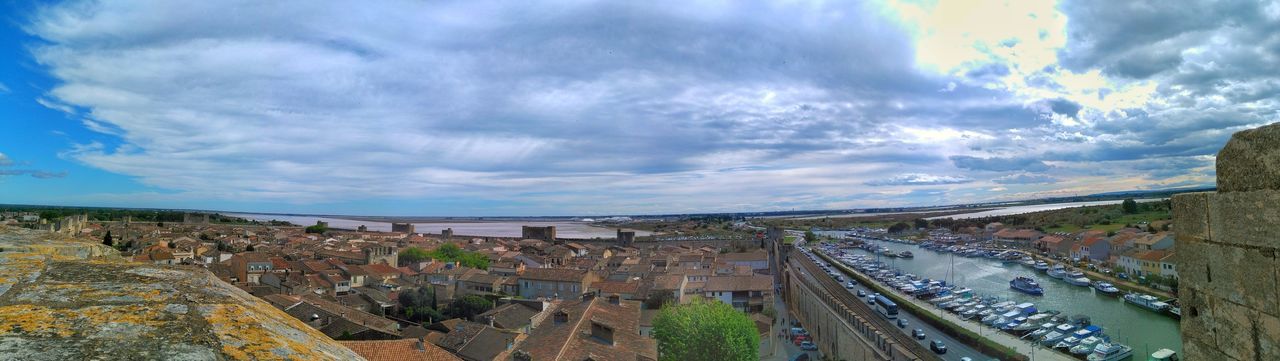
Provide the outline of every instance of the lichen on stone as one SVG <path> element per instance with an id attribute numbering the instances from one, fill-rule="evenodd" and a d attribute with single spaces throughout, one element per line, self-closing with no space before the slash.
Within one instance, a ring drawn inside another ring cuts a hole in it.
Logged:
<path id="1" fill-rule="evenodd" d="M 129 262 L 110 248 L 91 240 L 80 240 L 56 234 L 0 226 L 0 292 L 0 360 L 154 359 L 159 360 L 361 360 L 359 356 L 310 327 L 237 288 L 222 282 L 201 268 L 186 266 L 164 266 Z"/>

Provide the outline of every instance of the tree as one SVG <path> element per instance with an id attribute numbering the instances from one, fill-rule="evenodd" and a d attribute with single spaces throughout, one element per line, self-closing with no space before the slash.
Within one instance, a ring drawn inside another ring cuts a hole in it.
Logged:
<path id="1" fill-rule="evenodd" d="M 904 231 L 910 228 L 908 224 L 903 222 L 899 222 L 894 224 L 886 230 L 890 233 L 899 233 Z"/>
<path id="2" fill-rule="evenodd" d="M 474 295 L 469 295 L 455 300 L 450 303 L 447 309 L 449 315 L 453 317 L 466 319 L 470 320 L 475 316 L 490 310 L 492 305 L 490 301 L 482 297 Z"/>
<path id="3" fill-rule="evenodd" d="M 665 305 L 675 300 L 674 295 L 670 292 L 652 292 L 645 300 L 643 304 L 648 309 L 661 309 Z"/>
<path id="4" fill-rule="evenodd" d="M 915 228 L 919 229 L 920 228 L 928 228 L 929 226 L 929 221 L 922 218 L 918 218 L 913 221 L 914 223 Z"/>
<path id="5" fill-rule="evenodd" d="M 249 252 L 253 252 L 254 250 L 254 246 L 253 244 L 249 244 L 246 248 L 246 251 Z"/>
<path id="6" fill-rule="evenodd" d="M 810 243 L 817 242 L 818 240 L 816 234 L 810 230 L 806 230 L 804 234 L 805 241 Z"/>
<path id="7" fill-rule="evenodd" d="M 416 247 L 410 247 L 398 253 L 398 259 L 400 263 L 405 265 L 420 262 L 430 258 L 429 252 Z"/>
<path id="8" fill-rule="evenodd" d="M 305 228 L 305 233 L 324 233 L 327 231 L 327 227 L 322 225 L 312 225 L 314 226 L 309 226 Z"/>
<path id="9" fill-rule="evenodd" d="M 105 234 L 103 238 L 103 242 L 102 243 L 107 246 L 113 246 L 114 243 L 111 232 L 108 230 Z"/>
<path id="10" fill-rule="evenodd" d="M 1134 214 L 1138 212 L 1138 205 L 1136 201 L 1130 198 L 1131 199 L 1125 199 L 1122 203 L 1122 209 L 1125 214 Z"/>
<path id="11" fill-rule="evenodd" d="M 663 308 L 653 320 L 653 334 L 658 344 L 658 356 L 660 361 L 691 360 L 758 360 L 759 336 L 752 320 L 728 304 L 695 298 L 692 303 L 684 305 L 673 305 Z"/>

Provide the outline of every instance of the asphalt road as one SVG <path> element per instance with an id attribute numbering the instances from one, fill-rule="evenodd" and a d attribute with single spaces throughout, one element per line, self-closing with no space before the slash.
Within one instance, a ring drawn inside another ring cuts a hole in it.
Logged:
<path id="1" fill-rule="evenodd" d="M 984 355 L 971 347 L 956 340 L 939 331 L 923 321 L 918 317 L 905 310 L 900 310 L 898 318 L 907 320 L 907 326 L 902 328 L 896 328 L 900 332 L 910 335 L 911 331 L 918 328 L 925 332 L 926 338 L 922 340 L 911 338 L 928 349 L 931 340 L 942 340 L 947 347 L 947 353 L 938 356 L 945 360 L 959 360 L 965 356 L 977 361 L 994 359 L 994 357 Z M 860 298 L 865 302 L 875 292 L 861 284 L 857 284 L 851 289 L 844 289 L 844 291 L 856 294 L 860 289 L 868 296 Z M 827 263 L 819 258 L 816 262 L 822 264 Z M 851 276 L 845 274 L 846 284 Z M 832 277 L 826 274 L 816 275 L 826 277 Z M 838 272 L 845 273 L 838 268 L 834 268 Z M 892 320 L 895 326 L 897 321 Z"/>

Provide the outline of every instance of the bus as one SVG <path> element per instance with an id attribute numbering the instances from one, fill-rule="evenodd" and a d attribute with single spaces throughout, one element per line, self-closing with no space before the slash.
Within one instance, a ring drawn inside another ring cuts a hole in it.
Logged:
<path id="1" fill-rule="evenodd" d="M 882 314 L 885 317 L 889 319 L 896 319 L 899 311 L 897 304 L 882 295 L 877 295 L 874 300 L 876 310 Z"/>

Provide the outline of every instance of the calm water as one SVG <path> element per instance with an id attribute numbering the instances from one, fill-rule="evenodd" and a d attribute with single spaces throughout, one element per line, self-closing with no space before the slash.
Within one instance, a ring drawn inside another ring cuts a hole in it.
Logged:
<path id="1" fill-rule="evenodd" d="M 414 223 L 416 231 L 427 233 L 440 233 L 442 229 L 451 228 L 458 235 L 504 237 L 520 237 L 522 226 L 557 226 L 557 237 L 572 238 L 612 238 L 616 236 L 616 228 L 593 227 L 590 223 L 565 221 L 553 222 L 534 222 L 496 221 L 492 222 L 477 221 L 471 222 Z M 391 223 L 353 220 L 312 216 L 294 216 L 239 213 L 226 213 L 230 216 L 262 221 L 276 220 L 285 221 L 304 226 L 313 225 L 318 221 L 328 222 L 330 227 L 346 229 L 355 229 L 361 225 L 366 225 L 370 231 L 391 231 Z M 637 236 L 649 236 L 651 232 L 636 230 Z"/>
<path id="2" fill-rule="evenodd" d="M 1124 200 L 1110 200 L 1108 201 L 1074 202 L 1068 203 L 1057 203 L 1016 206 L 985 211 L 927 218 L 928 219 L 939 219 L 944 218 L 963 219 L 1010 215 L 1043 211 L 1086 206 L 1090 206 L 1120 204 Z M 1136 202 L 1151 202 L 1165 200 L 1164 199 L 1137 199 Z"/>
<path id="3" fill-rule="evenodd" d="M 916 257 L 912 259 L 881 258 L 905 272 L 932 279 L 945 279 L 952 283 L 973 289 L 978 294 L 1034 303 L 1038 309 L 1060 311 L 1069 316 L 1080 314 L 1088 315 L 1094 324 L 1101 326 L 1112 339 L 1134 347 L 1136 360 L 1143 359 L 1152 352 L 1161 348 L 1169 348 L 1181 354 L 1180 324 L 1172 318 L 1123 302 L 1119 297 L 1095 295 L 1090 287 L 1074 286 L 1019 264 L 1004 265 L 998 261 L 982 258 L 969 258 L 927 250 L 912 245 L 884 242 L 874 242 L 897 252 L 909 249 Z M 1019 275 L 1026 275 L 1037 279 L 1044 289 L 1045 295 L 1040 297 L 1027 295 L 1013 291 L 1008 287 L 1008 281 Z M 842 232 L 826 232 L 830 235 L 839 236 Z M 953 270 L 952 277 L 946 278 L 949 270 Z M 856 253 L 869 254 L 859 248 Z"/>

